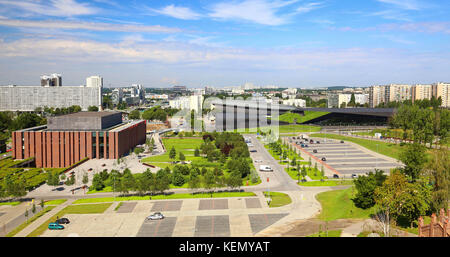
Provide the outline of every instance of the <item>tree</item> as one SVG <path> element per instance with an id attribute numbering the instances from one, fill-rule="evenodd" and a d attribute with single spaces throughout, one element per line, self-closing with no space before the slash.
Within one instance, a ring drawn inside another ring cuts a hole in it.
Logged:
<path id="1" fill-rule="evenodd" d="M 88 109 L 88 111 L 93 112 L 98 112 L 99 110 L 97 106 L 89 106 Z"/>
<path id="2" fill-rule="evenodd" d="M 354 198 L 352 199 L 356 206 L 360 208 L 365 209 L 369 208 L 375 205 L 374 193 L 376 188 L 382 185 L 385 180 L 387 176 L 383 174 L 383 170 L 377 170 L 376 168 L 375 173 L 371 172 L 366 176 L 360 176 L 354 180 L 355 187 L 357 191 Z"/>
<path id="3" fill-rule="evenodd" d="M 185 179 L 180 170 L 178 169 L 174 170 L 174 171 L 172 175 L 172 184 L 176 186 L 181 186 L 185 184 Z"/>
<path id="4" fill-rule="evenodd" d="M 169 153 L 169 157 L 172 161 L 173 160 L 176 158 L 176 151 L 173 145 Z"/>
<path id="5" fill-rule="evenodd" d="M 85 173 L 83 174 L 82 183 L 85 185 L 87 185 L 89 181 L 89 178 L 87 174 Z"/>
<path id="6" fill-rule="evenodd" d="M 304 180 L 307 175 L 307 173 L 306 166 L 302 166 L 301 173 L 301 174 L 303 178 Z"/>
<path id="7" fill-rule="evenodd" d="M 420 216 L 425 214 L 429 207 L 431 190 L 424 179 L 415 183 L 409 183 L 406 176 L 399 172 L 393 172 L 380 187 L 376 188 L 374 194 L 374 198 L 377 205 L 386 218 L 386 220 L 390 220 L 391 217 L 398 222 L 406 220 L 410 224 Z M 389 236 L 389 230 L 384 233 Z M 385 227 L 389 228 L 389 224 Z"/>
<path id="8" fill-rule="evenodd" d="M 207 190 L 214 189 L 216 185 L 214 173 L 212 170 L 208 170 L 204 176 L 204 188 Z M 211 192 L 211 196 L 212 198 L 212 194 L 214 190 L 212 190 Z"/>
<path id="9" fill-rule="evenodd" d="M 408 177 L 413 183 L 418 178 L 424 166 L 427 161 L 425 151 L 425 147 L 417 143 L 407 145 L 406 149 L 401 151 L 399 158 L 405 166 L 402 170 L 403 173 L 408 176 Z"/>
<path id="10" fill-rule="evenodd" d="M 101 191 L 105 186 L 102 179 L 101 180 L 100 173 L 99 175 L 98 173 L 94 175 L 92 182 L 92 187 L 97 191 Z"/>
<path id="11" fill-rule="evenodd" d="M 200 152 L 198 148 L 196 148 L 194 152 L 194 156 L 197 157 L 201 156 L 200 155 Z"/>
<path id="12" fill-rule="evenodd" d="M 33 202 L 32 209 L 31 210 L 34 215 L 36 211 L 36 209 L 35 202 L 34 204 Z"/>
<path id="13" fill-rule="evenodd" d="M 170 176 L 169 178 L 170 172 L 170 168 L 169 170 L 165 169 L 166 170 L 161 169 L 159 170 L 158 170 L 155 177 L 156 177 L 156 190 L 162 193 L 170 188 Z"/>
<path id="14" fill-rule="evenodd" d="M 291 166 L 294 166 L 292 167 L 296 166 L 297 162 L 295 155 L 291 162 Z"/>
<path id="15" fill-rule="evenodd" d="M 238 188 L 242 185 L 242 178 L 240 173 L 238 172 L 240 171 L 232 171 L 228 178 L 227 179 L 226 183 L 228 187 L 229 187 L 233 188 L 231 189 Z"/>
<path id="16" fill-rule="evenodd" d="M 139 110 L 135 110 L 131 111 L 128 117 L 128 118 L 133 120 L 140 119 L 140 114 Z"/>
<path id="17" fill-rule="evenodd" d="M 41 199 L 40 204 L 41 210 L 43 210 L 45 205 L 44 201 L 45 200 Z"/>
<path id="18" fill-rule="evenodd" d="M 26 209 L 25 214 L 24 214 L 26 218 L 26 222 L 28 222 L 28 215 L 29 217 L 28 209 Z"/>
<path id="19" fill-rule="evenodd" d="M 184 162 L 186 159 L 185 155 L 181 152 L 179 152 L 179 158 L 182 163 L 184 163 Z"/>
<path id="20" fill-rule="evenodd" d="M 432 201 L 431 206 L 433 211 L 437 213 L 441 208 L 447 209 L 449 204 L 447 204 L 450 200 L 450 158 L 447 149 L 437 149 L 433 151 L 431 157 L 426 167 L 426 173 L 431 179 L 433 186 L 432 196 L 431 201 Z"/>
<path id="21" fill-rule="evenodd" d="M 201 183 L 199 175 L 200 175 L 198 170 L 196 168 L 192 168 L 194 169 L 191 169 L 190 175 L 188 183 L 190 189 L 194 190 L 200 187 L 200 183 Z"/>
<path id="22" fill-rule="evenodd" d="M 121 179 L 120 180 L 120 192 L 127 193 L 130 191 L 133 191 L 136 187 L 136 181 L 130 170 L 128 168 L 123 171 L 123 175 Z"/>

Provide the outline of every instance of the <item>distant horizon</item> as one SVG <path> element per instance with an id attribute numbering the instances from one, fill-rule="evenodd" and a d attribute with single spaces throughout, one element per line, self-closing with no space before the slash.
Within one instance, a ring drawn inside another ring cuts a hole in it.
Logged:
<path id="1" fill-rule="evenodd" d="M 242 84 L 249 80 L 258 85 L 276 84 L 282 87 L 330 87 L 346 85 L 350 87 L 366 87 L 393 83 L 412 84 L 428 84 L 440 81 L 450 81 L 450 5 L 441 0 L 319 0 L 193 0 L 188 2 L 176 0 L 157 1 L 133 0 L 24 0 L 18 1 L 0 0 L 0 84 L 38 85 L 40 75 L 57 71 L 63 75 L 63 85 L 83 85 L 85 78 L 93 74 L 102 74 L 105 79 L 104 85 L 128 85 L 137 81 L 151 87 L 164 88 L 173 85 L 185 85 L 190 88 L 209 85 L 219 88 Z"/>

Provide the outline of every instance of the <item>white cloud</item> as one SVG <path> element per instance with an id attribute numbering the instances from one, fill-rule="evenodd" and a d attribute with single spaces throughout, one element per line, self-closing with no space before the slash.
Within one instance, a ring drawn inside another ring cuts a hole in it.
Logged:
<path id="1" fill-rule="evenodd" d="M 181 32 L 181 29 L 177 28 L 171 28 L 158 25 L 149 26 L 149 25 L 120 24 L 107 23 L 76 21 L 45 20 L 36 21 L 38 20 L 20 20 L 4 19 L 0 19 L 0 25 L 3 26 L 17 27 L 28 28 L 45 28 L 52 29 L 75 30 L 105 31 L 130 32 L 157 33 L 174 33 Z"/>
<path id="2" fill-rule="evenodd" d="M 424 5 L 415 0 L 378 0 L 376 1 L 380 2 L 396 6 L 396 7 L 407 10 L 420 10 L 422 9 Z"/>
<path id="3" fill-rule="evenodd" d="M 196 20 L 202 17 L 201 16 L 201 15 L 193 11 L 189 8 L 185 7 L 181 7 L 173 5 L 169 5 L 161 9 L 150 9 L 151 11 L 164 15 L 179 19 L 188 20 Z"/>
<path id="4" fill-rule="evenodd" d="M 298 2 L 298 0 L 285 2 L 283 1 L 255 0 L 247 0 L 240 2 L 223 2 L 215 4 L 211 7 L 210 17 L 218 19 L 231 20 L 241 20 L 266 25 L 271 25 L 275 26 L 288 23 L 289 17 L 293 14 L 278 15 L 277 12 L 282 8 Z"/>
<path id="5" fill-rule="evenodd" d="M 306 13 L 319 8 L 323 7 L 322 3 L 316 2 L 311 2 L 313 3 L 308 3 L 301 6 L 295 9 L 299 13 Z"/>
<path id="6" fill-rule="evenodd" d="M 20 9 L 20 16 L 37 15 L 51 16 L 62 17 L 69 17 L 83 15 L 89 15 L 97 13 L 99 10 L 85 3 L 79 3 L 75 0 L 51 0 L 49 4 L 45 4 L 38 1 L 32 1 L 28 0 L 22 1 L 0 0 L 0 4 L 9 8 L 13 8 Z"/>

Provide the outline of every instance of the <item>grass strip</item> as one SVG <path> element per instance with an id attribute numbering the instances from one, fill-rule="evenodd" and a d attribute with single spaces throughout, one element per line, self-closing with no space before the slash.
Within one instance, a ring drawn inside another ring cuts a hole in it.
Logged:
<path id="1" fill-rule="evenodd" d="M 18 226 L 13 230 L 9 232 L 6 236 L 7 237 L 12 237 L 14 236 L 25 228 L 29 225 L 34 221 L 42 216 L 57 206 L 48 206 L 43 210 L 38 213 L 32 217 L 32 218 Z"/>
<path id="2" fill-rule="evenodd" d="M 320 186 L 334 186 L 349 185 L 353 185 L 353 181 L 351 180 L 325 180 L 323 181 L 312 181 L 302 182 L 298 183 L 298 185 L 303 186 L 315 187 Z"/>
<path id="3" fill-rule="evenodd" d="M 57 200 L 51 200 L 43 202 L 46 204 L 44 205 L 54 205 L 56 206 L 61 204 L 67 201 L 67 199 L 59 199 Z"/>
<path id="4" fill-rule="evenodd" d="M 332 230 L 328 231 L 321 231 L 320 233 L 316 233 L 311 235 L 305 236 L 308 237 L 340 237 L 341 235 L 342 230 Z"/>

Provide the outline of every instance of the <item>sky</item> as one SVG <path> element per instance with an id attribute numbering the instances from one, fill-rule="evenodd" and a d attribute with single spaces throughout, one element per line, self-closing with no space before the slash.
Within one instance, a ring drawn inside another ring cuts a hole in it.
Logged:
<path id="1" fill-rule="evenodd" d="M 198 0 L 182 1 L 166 0 L 162 1 L 148 0 L 0 0 L 0 85 L 39 85 L 40 74 L 62 73 L 63 85 L 83 85 L 87 76 L 98 75 L 103 77 L 105 87 L 128 86 L 136 82 L 146 87 L 168 87 L 179 85 L 196 88 L 208 86 L 222 87 L 244 85 L 247 81 L 257 85 L 276 85 L 282 87 L 368 86 L 393 83 L 422 84 L 444 81 L 450 82 L 450 7 L 448 0 L 268 0 Z"/>

